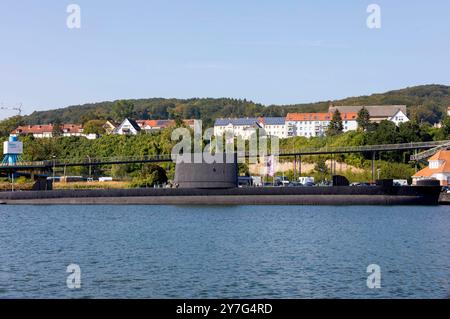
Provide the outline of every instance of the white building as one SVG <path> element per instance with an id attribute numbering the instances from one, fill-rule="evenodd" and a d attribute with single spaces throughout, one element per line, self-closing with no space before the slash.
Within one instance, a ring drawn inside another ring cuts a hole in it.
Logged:
<path id="1" fill-rule="evenodd" d="M 141 127 L 134 120 L 127 118 L 115 129 L 114 134 L 123 135 L 136 135 L 141 131 Z"/>
<path id="2" fill-rule="evenodd" d="M 48 124 L 44 125 L 31 125 L 19 126 L 10 134 L 15 135 L 31 135 L 35 138 L 54 138 L 56 131 L 58 135 L 65 137 L 84 137 L 89 139 L 93 139 L 97 138 L 97 134 L 84 134 L 84 130 L 82 125 L 76 124 L 62 124 L 57 131 L 52 124 Z"/>
<path id="3" fill-rule="evenodd" d="M 228 132 L 232 133 L 234 137 L 240 137 L 245 140 L 247 140 L 259 130 L 264 130 L 267 136 L 275 136 L 279 138 L 287 138 L 287 132 L 285 122 L 285 118 L 281 117 L 261 117 L 259 118 L 245 118 L 223 119 L 216 119 L 214 126 L 214 135 L 219 136 L 223 136 Z"/>
<path id="4" fill-rule="evenodd" d="M 333 115 L 332 113 L 289 113 L 286 118 L 287 135 L 288 137 L 299 136 L 310 137 L 323 136 L 325 135 Z M 356 130 L 358 126 L 356 121 L 358 113 L 352 112 L 341 113 L 343 128 L 344 132 Z"/>
<path id="5" fill-rule="evenodd" d="M 346 113 L 350 112 L 357 113 L 364 107 L 369 113 L 371 122 L 378 123 L 384 120 L 387 120 L 393 122 L 397 125 L 401 124 L 399 123 L 409 122 L 409 118 L 407 116 L 406 105 L 383 105 L 361 106 L 335 106 L 331 105 L 329 108 L 329 113 L 332 113 L 338 110 L 342 113 Z"/>
<path id="6" fill-rule="evenodd" d="M 267 136 L 274 136 L 280 138 L 286 138 L 288 137 L 287 132 L 286 122 L 286 118 L 282 117 L 264 117 L 258 119 L 258 123 L 261 128 L 265 130 Z"/>

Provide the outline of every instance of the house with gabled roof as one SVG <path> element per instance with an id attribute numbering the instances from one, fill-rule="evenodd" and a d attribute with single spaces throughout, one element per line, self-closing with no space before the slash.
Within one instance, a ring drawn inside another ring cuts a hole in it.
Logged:
<path id="1" fill-rule="evenodd" d="M 61 124 L 58 130 L 56 130 L 53 124 L 40 124 L 36 125 L 25 125 L 17 127 L 14 131 L 11 132 L 12 135 L 31 135 L 36 138 L 50 138 L 54 136 L 55 132 L 59 132 L 59 135 L 66 137 L 85 137 L 89 138 L 90 136 L 84 134 L 83 126 L 79 124 Z"/>
<path id="2" fill-rule="evenodd" d="M 115 129 L 114 134 L 123 135 L 136 135 L 141 131 L 141 127 L 139 126 L 137 122 L 129 118 L 127 118 Z"/>
<path id="3" fill-rule="evenodd" d="M 427 179 L 432 179 L 439 180 L 442 186 L 448 186 L 450 183 L 450 150 L 441 150 L 428 159 L 428 166 L 418 172 L 412 176 L 413 185 L 415 185 L 418 180 Z"/>
<path id="4" fill-rule="evenodd" d="M 113 134 L 116 129 L 117 128 L 119 124 L 118 124 L 112 120 L 107 120 L 103 125 L 102 127 L 105 131 L 106 134 Z"/>
<path id="5" fill-rule="evenodd" d="M 355 106 L 338 106 L 330 105 L 329 109 L 329 113 L 333 113 L 338 109 L 340 113 L 352 112 L 357 113 L 364 107 L 369 113 L 371 122 L 378 123 L 384 120 L 387 120 L 393 122 L 397 125 L 401 124 L 399 123 L 409 122 L 409 118 L 407 116 L 407 112 L 406 105 L 377 105 L 361 106 L 363 105 Z"/>

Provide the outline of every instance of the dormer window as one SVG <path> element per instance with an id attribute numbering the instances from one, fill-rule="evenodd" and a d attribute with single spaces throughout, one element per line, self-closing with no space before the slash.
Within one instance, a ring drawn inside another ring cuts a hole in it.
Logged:
<path id="1" fill-rule="evenodd" d="M 432 169 L 436 169 L 440 167 L 443 163 L 443 161 L 441 160 L 434 160 L 429 162 L 429 168 Z"/>

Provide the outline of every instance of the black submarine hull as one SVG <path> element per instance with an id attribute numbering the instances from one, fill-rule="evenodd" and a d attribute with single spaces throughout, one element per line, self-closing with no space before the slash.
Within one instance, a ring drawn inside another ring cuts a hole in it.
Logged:
<path id="1" fill-rule="evenodd" d="M 55 204 L 76 204 L 121 205 L 125 204 L 162 205 L 438 205 L 441 188 L 440 186 L 393 186 L 389 187 L 377 186 L 337 186 L 333 187 L 327 186 L 321 187 L 316 186 L 312 187 L 255 187 L 220 189 L 180 188 L 115 189 L 107 190 L 64 190 L 17 192 L 8 192 L 0 193 L 0 204 L 7 204 L 48 205 Z"/>

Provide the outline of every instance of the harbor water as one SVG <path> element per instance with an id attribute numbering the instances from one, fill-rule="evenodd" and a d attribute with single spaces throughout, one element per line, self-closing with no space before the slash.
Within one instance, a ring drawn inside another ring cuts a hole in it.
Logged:
<path id="1" fill-rule="evenodd" d="M 158 206 L 0 206 L 0 298 L 281 298 L 448 298 L 450 294 L 450 208 L 446 206 L 423 207 L 397 206 Z M 69 289 L 67 267 L 72 264 L 79 265 L 81 289 Z M 367 267 L 374 264 L 380 268 L 380 288 L 369 288 Z"/>

